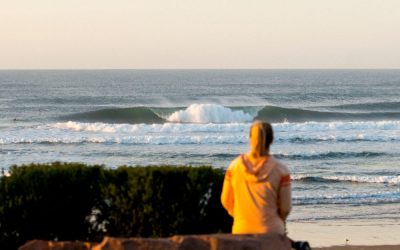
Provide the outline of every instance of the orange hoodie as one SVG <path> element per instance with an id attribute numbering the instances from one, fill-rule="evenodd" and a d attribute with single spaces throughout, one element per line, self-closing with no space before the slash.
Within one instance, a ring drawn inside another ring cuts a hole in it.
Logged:
<path id="1" fill-rule="evenodd" d="M 288 168 L 273 157 L 274 156 L 265 157 L 255 167 L 242 155 L 234 160 L 228 168 L 225 176 L 221 198 L 222 205 L 234 219 L 232 233 L 237 234 L 246 234 L 267 233 L 272 232 L 281 234 L 285 234 L 284 222 L 291 209 L 291 197 L 290 174 Z"/>

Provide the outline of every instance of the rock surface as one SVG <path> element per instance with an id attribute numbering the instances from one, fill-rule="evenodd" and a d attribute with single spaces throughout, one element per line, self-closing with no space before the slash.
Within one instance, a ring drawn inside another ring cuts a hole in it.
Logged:
<path id="1" fill-rule="evenodd" d="M 19 248 L 19 250 L 91 250 L 92 248 L 92 244 L 90 243 L 78 242 L 57 242 L 38 240 L 33 240 L 28 242 Z"/>
<path id="2" fill-rule="evenodd" d="M 287 250 L 291 249 L 291 245 L 289 239 L 280 235 L 242 235 L 220 234 L 214 234 L 212 235 L 197 235 L 175 236 L 168 238 L 121 238 L 105 237 L 101 243 L 92 246 L 88 243 L 76 242 L 50 242 L 37 240 L 31 241 L 19 248 L 19 250 L 105 250 L 165 250 L 169 249 L 174 250 L 256 250 Z"/>

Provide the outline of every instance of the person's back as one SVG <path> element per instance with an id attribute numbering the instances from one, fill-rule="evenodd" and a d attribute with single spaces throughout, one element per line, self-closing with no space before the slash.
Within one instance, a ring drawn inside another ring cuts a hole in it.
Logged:
<path id="1" fill-rule="evenodd" d="M 232 233 L 240 234 L 263 233 L 273 233 L 285 234 L 284 222 L 291 209 L 291 196 L 290 177 L 289 170 L 272 156 L 269 155 L 269 146 L 272 142 L 273 138 L 272 133 L 272 127 L 268 124 L 259 122 L 255 122 L 251 128 L 250 139 L 251 150 L 248 154 L 237 157 L 231 164 L 227 170 L 225 177 L 223 189 L 221 197 L 221 202 L 230 215 L 234 218 Z"/>

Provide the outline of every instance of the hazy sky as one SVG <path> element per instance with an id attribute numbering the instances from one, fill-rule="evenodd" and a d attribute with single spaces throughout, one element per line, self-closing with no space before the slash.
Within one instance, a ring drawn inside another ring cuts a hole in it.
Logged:
<path id="1" fill-rule="evenodd" d="M 36 68 L 40 69 L 65 68 L 73 69 L 88 68 L 400 68 L 400 0 L 200 0 L 59 0 L 0 0 L 0 69 Z"/>

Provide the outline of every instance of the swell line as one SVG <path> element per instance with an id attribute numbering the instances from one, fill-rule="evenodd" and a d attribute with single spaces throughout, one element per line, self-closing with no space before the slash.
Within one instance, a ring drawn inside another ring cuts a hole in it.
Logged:
<path id="1" fill-rule="evenodd" d="M 341 175 L 323 176 L 301 175 L 296 175 L 292 176 L 292 180 L 296 182 L 309 183 L 337 183 L 341 182 L 348 183 L 377 183 L 397 185 L 400 184 L 400 175 L 395 175 L 393 172 L 393 175 Z"/>
<path id="2" fill-rule="evenodd" d="M 375 120 L 400 120 L 400 112 L 392 111 L 394 112 L 357 112 L 359 113 L 351 112 L 337 112 L 319 111 L 303 109 L 293 108 L 288 108 L 273 106 L 266 106 L 257 113 L 256 119 L 266 120 L 270 122 L 278 123 L 283 122 L 298 122 L 321 121 L 352 121 Z"/>
<path id="3" fill-rule="evenodd" d="M 161 117 L 154 112 L 151 108 L 147 107 L 135 107 L 131 108 L 119 108 L 103 109 L 99 110 L 80 113 L 73 114 L 69 115 L 61 116 L 60 119 L 67 120 L 89 122 L 94 122 L 117 123 L 121 123 L 136 124 L 140 123 L 153 124 L 157 124 L 164 123 L 166 120 Z"/>
<path id="4" fill-rule="evenodd" d="M 346 111 L 340 112 L 336 111 L 335 112 L 296 108 L 289 108 L 269 105 L 261 107 L 252 106 L 232 107 L 215 104 L 192 104 L 187 107 L 145 107 L 115 108 L 103 109 L 60 116 L 59 119 L 66 120 L 88 122 L 122 123 L 137 124 L 141 123 L 150 124 L 156 124 L 168 122 L 181 123 L 198 123 L 202 124 L 213 123 L 237 123 L 250 122 L 256 119 L 267 121 L 274 123 L 291 122 L 310 122 L 314 121 L 318 122 L 341 121 L 365 121 L 388 120 L 400 120 L 400 114 L 399 109 L 388 111 L 379 111 L 371 109 L 360 112 L 350 112 Z M 397 105 L 397 103 L 386 105 Z"/>
<path id="5" fill-rule="evenodd" d="M 327 159 L 331 159 L 356 158 L 372 158 L 385 156 L 389 156 L 391 155 L 386 153 L 380 152 L 372 152 L 364 151 L 362 152 L 333 152 L 315 153 L 293 154 L 275 154 L 275 156 L 279 159 L 301 160 L 314 160 Z"/>

